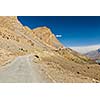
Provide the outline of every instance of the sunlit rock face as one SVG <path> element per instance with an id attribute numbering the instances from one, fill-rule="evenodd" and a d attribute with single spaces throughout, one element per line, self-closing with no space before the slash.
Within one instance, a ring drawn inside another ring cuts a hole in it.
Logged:
<path id="1" fill-rule="evenodd" d="M 62 48 L 63 46 L 57 39 L 54 34 L 53 34 L 49 28 L 45 27 L 38 27 L 40 28 L 33 29 L 33 34 L 34 34 L 41 40 L 45 43 L 46 43 L 52 47 L 55 48 Z"/>

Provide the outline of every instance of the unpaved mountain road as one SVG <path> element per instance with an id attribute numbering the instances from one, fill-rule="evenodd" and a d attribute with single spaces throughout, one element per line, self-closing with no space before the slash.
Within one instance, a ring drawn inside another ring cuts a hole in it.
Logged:
<path id="1" fill-rule="evenodd" d="M 26 82 L 24 83 L 35 82 L 48 82 L 44 79 L 41 78 L 44 76 L 41 76 L 38 69 L 39 65 L 36 63 L 32 62 L 31 57 L 31 55 L 27 55 L 23 56 L 20 56 L 18 57 L 10 63 L 4 66 L 0 69 L 0 82 L 8 82 L 6 83 L 13 82 L 17 83 L 21 82 L 19 83 L 23 83 Z"/>
<path id="2" fill-rule="evenodd" d="M 45 64 L 47 63 L 42 64 L 38 62 L 39 58 L 38 58 L 32 54 L 28 54 L 30 55 L 19 56 L 15 58 L 15 59 L 3 66 L 1 66 L 0 71 L 0 83 L 48 83 L 52 82 L 54 83 L 58 82 L 57 83 L 61 82 L 61 83 L 63 82 L 67 83 L 65 82 L 71 83 L 76 82 L 74 83 L 79 82 L 83 82 L 81 83 L 86 82 L 86 83 L 89 82 L 98 82 L 94 79 L 91 79 L 85 76 L 77 77 L 79 76 L 77 76 L 73 73 L 67 70 L 62 72 L 63 71 L 59 71 L 59 68 L 62 69 L 61 67 L 57 68 L 57 64 L 56 66 L 53 62 L 53 66 L 52 63 L 49 65 Z M 50 61 L 47 59 L 46 57 L 47 61 Z M 58 61 L 60 61 L 59 58 Z"/>

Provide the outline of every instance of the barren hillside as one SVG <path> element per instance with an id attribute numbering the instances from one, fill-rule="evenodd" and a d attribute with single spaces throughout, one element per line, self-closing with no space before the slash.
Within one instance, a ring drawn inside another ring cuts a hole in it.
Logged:
<path id="1" fill-rule="evenodd" d="M 100 80 L 100 66 L 96 64 L 89 58 L 78 53 L 74 51 L 69 48 L 64 48 L 64 47 L 57 39 L 50 29 L 46 27 L 39 27 L 35 29 L 31 30 L 28 26 L 24 26 L 18 21 L 17 17 L 9 16 L 10 17 L 5 16 L 1 16 L 3 17 L 0 17 L 0 82 L 84 82 L 99 82 Z"/>

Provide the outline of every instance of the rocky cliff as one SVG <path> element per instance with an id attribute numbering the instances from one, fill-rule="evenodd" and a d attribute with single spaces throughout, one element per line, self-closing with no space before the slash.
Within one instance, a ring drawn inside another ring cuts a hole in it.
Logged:
<path id="1" fill-rule="evenodd" d="M 63 45 L 59 42 L 55 36 L 51 31 L 49 28 L 45 27 L 40 27 L 38 28 L 37 28 L 33 30 L 33 34 L 36 36 L 45 43 L 56 49 L 57 48 L 58 49 L 59 48 L 63 48 Z"/>

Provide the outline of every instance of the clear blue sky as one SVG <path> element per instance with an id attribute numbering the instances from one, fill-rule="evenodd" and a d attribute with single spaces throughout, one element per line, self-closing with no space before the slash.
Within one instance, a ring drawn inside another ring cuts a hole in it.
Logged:
<path id="1" fill-rule="evenodd" d="M 74 17 L 70 16 L 58 16 L 60 17 L 56 16 L 39 16 L 41 17 L 37 16 L 18 16 L 19 21 L 24 25 L 30 27 L 31 29 L 42 26 L 46 26 L 50 28 L 52 32 L 56 35 L 59 34 L 63 36 L 58 38 L 62 44 L 63 43 L 66 46 L 70 47 L 75 46 L 82 46 L 93 45 L 100 44 L 100 17 L 98 16 L 99 17 L 93 16 L 72 16 Z"/>

